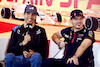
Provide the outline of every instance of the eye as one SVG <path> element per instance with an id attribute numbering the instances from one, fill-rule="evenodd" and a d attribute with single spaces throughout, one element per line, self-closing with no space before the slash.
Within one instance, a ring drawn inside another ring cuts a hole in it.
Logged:
<path id="1" fill-rule="evenodd" d="M 31 13 L 29 12 L 26 14 L 29 15 Z"/>
<path id="2" fill-rule="evenodd" d="M 32 12 L 32 16 L 35 16 L 34 12 L 33 14 Z"/>
<path id="3" fill-rule="evenodd" d="M 81 16 L 80 20 L 84 19 L 82 18 Z"/>
<path id="4" fill-rule="evenodd" d="M 76 20 L 78 20 L 78 18 L 73 19 Z"/>

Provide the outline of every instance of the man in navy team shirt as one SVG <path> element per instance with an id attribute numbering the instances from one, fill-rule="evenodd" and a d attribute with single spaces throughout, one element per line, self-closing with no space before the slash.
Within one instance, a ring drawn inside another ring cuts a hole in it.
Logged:
<path id="1" fill-rule="evenodd" d="M 91 66 L 89 67 L 94 67 L 93 57 L 92 46 L 93 42 L 95 42 L 94 36 L 94 32 L 90 30 L 85 29 L 83 22 L 84 22 L 84 16 L 82 11 L 77 9 L 75 10 L 73 10 L 70 15 L 70 22 L 72 23 L 73 27 L 69 27 L 64 29 L 59 32 L 54 33 L 52 37 L 52 40 L 61 48 L 65 47 L 64 56 L 62 59 L 52 59 L 54 58 L 45 59 L 43 63 L 43 67 L 86 67 Z M 64 38 L 64 41 L 63 41 L 59 39 Z"/>

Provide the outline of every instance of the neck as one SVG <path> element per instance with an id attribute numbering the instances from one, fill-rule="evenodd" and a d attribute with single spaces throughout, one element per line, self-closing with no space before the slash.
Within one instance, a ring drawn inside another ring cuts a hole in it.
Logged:
<path id="1" fill-rule="evenodd" d="M 82 30 L 84 27 L 80 28 L 74 28 L 74 32 L 76 32 Z"/>
<path id="2" fill-rule="evenodd" d="M 26 27 L 27 23 L 25 21 L 24 24 L 24 29 Z M 35 26 L 35 22 L 31 24 L 33 25 L 32 26 L 34 27 Z"/>

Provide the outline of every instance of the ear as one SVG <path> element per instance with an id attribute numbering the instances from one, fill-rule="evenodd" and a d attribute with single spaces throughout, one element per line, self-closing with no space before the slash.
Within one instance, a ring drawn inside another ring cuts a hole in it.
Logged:
<path id="1" fill-rule="evenodd" d="M 36 17 L 37 17 L 36 13 L 35 16 Z"/>
<path id="2" fill-rule="evenodd" d="M 69 20 L 72 25 L 72 19 Z"/>
<path id="3" fill-rule="evenodd" d="M 25 17 L 25 13 L 23 13 L 23 17 Z"/>

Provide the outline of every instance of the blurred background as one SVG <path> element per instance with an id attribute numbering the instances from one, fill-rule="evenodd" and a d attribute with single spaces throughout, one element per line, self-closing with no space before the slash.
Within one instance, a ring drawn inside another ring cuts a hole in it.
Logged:
<path id="1" fill-rule="evenodd" d="M 50 39 L 53 33 L 59 31 L 64 28 L 67 27 L 72 26 L 70 22 L 69 23 L 70 16 L 70 12 L 75 9 L 79 9 L 82 10 L 85 16 L 85 19 L 84 24 L 88 24 L 85 26 L 89 29 L 90 29 L 94 30 L 96 34 L 95 38 L 98 40 L 100 40 L 100 35 L 99 37 L 100 33 L 99 31 L 100 25 L 100 0 L 0 0 L 0 27 L 1 25 L 0 32 L 0 36 L 10 36 L 12 28 L 15 26 L 22 24 L 23 24 L 23 19 L 24 21 L 23 14 L 24 10 L 27 4 L 31 4 L 37 7 L 38 9 L 39 16 L 38 16 L 36 20 L 37 24 L 37 25 L 41 26 L 45 28 L 47 33 L 48 39 Z M 97 20 L 93 20 L 94 17 Z M 88 22 L 89 20 L 90 22 L 90 23 Z"/>
<path id="2" fill-rule="evenodd" d="M 92 30 L 94 31 L 95 35 L 96 42 L 94 44 L 96 45 L 93 45 L 94 57 L 95 63 L 95 67 L 100 67 L 100 0 L 0 0 L 0 61 L 2 61 L 4 60 L 7 47 L 11 33 L 13 27 L 20 25 L 24 23 L 24 18 L 23 16 L 24 10 L 26 6 L 26 5 L 31 4 L 37 7 L 39 15 L 36 20 L 37 24 L 38 25 L 44 28 L 45 28 L 49 43 L 49 57 L 53 57 L 59 50 L 58 46 L 51 40 L 51 35 L 52 37 L 53 33 L 57 32 L 67 27 L 71 27 L 72 26 L 70 22 L 69 23 L 70 17 L 70 12 L 75 9 L 79 9 L 83 11 L 85 17 L 84 20 L 84 24 L 87 29 Z M 65 50 L 62 50 L 58 55 L 58 56 L 55 57 L 57 58 L 61 58 L 63 55 L 63 51 Z"/>

